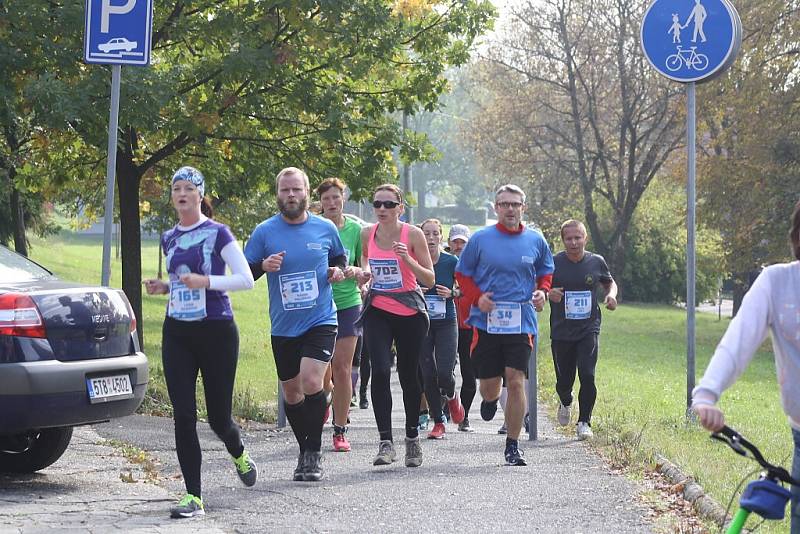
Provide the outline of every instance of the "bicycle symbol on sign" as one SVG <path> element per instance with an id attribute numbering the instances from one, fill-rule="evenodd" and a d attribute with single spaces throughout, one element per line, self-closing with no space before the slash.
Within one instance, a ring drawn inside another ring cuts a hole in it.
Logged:
<path id="1" fill-rule="evenodd" d="M 701 53 L 696 52 L 696 46 L 692 46 L 687 50 L 678 45 L 676 53 L 667 57 L 666 64 L 667 69 L 672 72 L 678 71 L 684 64 L 687 69 L 701 71 L 705 70 L 709 64 L 709 60 L 707 56 Z"/>

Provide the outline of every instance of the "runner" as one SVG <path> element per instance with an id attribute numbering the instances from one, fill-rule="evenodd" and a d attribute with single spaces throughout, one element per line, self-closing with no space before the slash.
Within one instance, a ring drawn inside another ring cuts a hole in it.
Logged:
<path id="1" fill-rule="evenodd" d="M 470 347 L 472 340 L 472 328 L 464 322 L 469 317 L 470 305 L 467 299 L 461 296 L 459 288 L 455 288 L 454 293 L 458 324 L 458 334 L 457 349 L 462 382 L 460 393 L 461 404 L 464 410 L 464 419 L 458 425 L 458 430 L 462 432 L 473 432 L 469 419 L 469 411 L 477 390 L 477 386 L 474 368 L 470 355 Z M 458 258 L 471 237 L 471 231 L 466 225 L 456 224 L 450 228 L 448 236 L 449 252 Z"/>
<path id="2" fill-rule="evenodd" d="M 360 269 L 357 265 L 361 257 L 361 225 L 343 215 L 346 183 L 337 178 L 327 178 L 315 189 L 321 203 L 323 216 L 333 222 L 337 228 L 348 259 L 348 264 L 345 270 L 346 281 L 333 285 L 333 295 L 337 311 L 338 330 L 331 368 L 334 386 L 333 393 L 333 450 L 339 452 L 348 452 L 352 447 L 346 437 L 349 410 L 353 391 L 351 372 L 357 344 L 361 331 L 353 325 L 361 313 L 361 295 L 354 277 L 360 273 Z"/>
<path id="3" fill-rule="evenodd" d="M 524 384 L 533 343 L 532 337 L 537 335 L 536 311 L 541 311 L 552 279 L 553 261 L 549 247 L 541 235 L 526 228 L 520 221 L 526 208 L 524 192 L 517 186 L 509 184 L 498 188 L 495 198 L 495 207 L 499 222 L 494 226 L 484 228 L 475 232 L 461 254 L 456 271 L 456 276 L 464 295 L 472 305 L 467 323 L 475 328 L 472 346 L 472 356 L 482 395 L 481 414 L 484 420 L 492 420 L 496 412 L 504 375 L 508 389 L 508 400 L 505 415 L 507 430 L 505 457 L 507 465 L 524 466 L 523 452 L 517 447 L 526 407 Z"/>
<path id="4" fill-rule="evenodd" d="M 331 283 L 344 280 L 347 261 L 345 252 L 336 227 L 332 222 L 308 212 L 309 183 L 307 175 L 300 169 L 289 167 L 280 171 L 276 178 L 277 200 L 280 213 L 259 224 L 252 233 L 245 248 L 245 255 L 256 280 L 267 272 L 272 348 L 286 403 L 286 414 L 299 446 L 298 462 L 293 475 L 294 480 L 317 481 L 323 478 L 321 438 L 326 401 L 322 387 L 324 375 L 333 354 L 337 332 L 337 321 Z"/>
<path id="5" fill-rule="evenodd" d="M 419 356 L 429 323 L 424 297 L 416 280 L 431 288 L 435 281 L 430 257 L 422 230 L 398 220 L 404 210 L 401 191 L 396 185 L 386 184 L 375 189 L 373 204 L 378 222 L 362 230 L 362 273 L 359 280 L 362 284 L 370 281 L 370 288 L 360 320 L 364 324 L 365 344 L 371 359 L 372 371 L 371 389 L 373 408 L 380 437 L 379 450 L 372 465 L 389 465 L 396 457 L 392 436 L 390 379 L 393 341 L 396 346 L 396 364 L 404 399 L 406 446 L 405 466 L 416 467 L 422 464 L 422 451 L 418 434 L 418 410 L 422 391 L 418 378 Z"/>
<path id="6" fill-rule="evenodd" d="M 430 416 L 434 420 L 434 425 L 427 439 L 443 439 L 446 433 L 445 418 L 442 408 L 442 394 L 446 399 L 452 421 L 458 424 L 463 422 L 465 413 L 460 401 L 456 396 L 454 371 L 457 355 L 458 328 L 453 297 L 454 274 L 457 261 L 456 257 L 441 250 L 443 236 L 441 222 L 436 219 L 428 219 L 420 225 L 427 243 L 435 274 L 435 286 L 429 288 L 425 293 L 430 325 L 422 350 L 420 358 L 424 390 Z"/>
<path id="7" fill-rule="evenodd" d="M 173 411 L 176 450 L 187 493 L 171 511 L 171 518 L 186 518 L 205 514 L 201 486 L 201 450 L 197 433 L 196 384 L 199 371 L 202 375 L 209 425 L 221 440 L 232 457 L 238 476 L 246 486 L 254 486 L 257 478 L 257 468 L 243 445 L 238 425 L 232 419 L 233 390 L 238 357 L 239 337 L 227 291 L 253 288 L 253 278 L 240 248 L 227 226 L 213 221 L 210 203 L 204 197 L 204 177 L 196 168 L 182 167 L 172 176 L 171 199 L 179 219 L 177 226 L 161 235 L 161 246 L 165 256 L 169 282 L 148 278 L 143 283 L 148 294 L 170 294 L 162 333 L 162 366 Z M 232 273 L 225 275 L 226 264 Z"/>
<path id="8" fill-rule="evenodd" d="M 584 440 L 592 437 L 591 417 L 597 394 L 595 383 L 595 372 L 598 356 L 598 340 L 601 324 L 601 314 L 597 296 L 597 287 L 602 285 L 606 292 L 605 303 L 608 310 L 613 311 L 617 305 L 616 297 L 618 289 L 603 257 L 585 250 L 587 235 L 584 223 L 571 219 L 564 222 L 561 227 L 561 238 L 566 250 L 557 254 L 554 259 L 553 287 L 549 293 L 551 312 L 550 317 L 552 352 L 556 375 L 556 390 L 560 400 L 557 417 L 560 425 L 569 425 L 573 396 L 572 392 L 577 369 L 580 385 L 578 398 L 579 410 L 576 432 L 578 439 Z"/>

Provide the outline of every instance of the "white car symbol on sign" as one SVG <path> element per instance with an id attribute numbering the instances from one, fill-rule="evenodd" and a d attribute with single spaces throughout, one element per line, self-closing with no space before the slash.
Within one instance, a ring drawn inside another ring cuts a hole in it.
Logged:
<path id="1" fill-rule="evenodd" d="M 102 52 L 108 53 L 112 51 L 122 50 L 129 52 L 137 47 L 138 42 L 134 41 L 129 41 L 125 38 L 114 38 L 103 44 L 98 44 L 98 49 Z"/>

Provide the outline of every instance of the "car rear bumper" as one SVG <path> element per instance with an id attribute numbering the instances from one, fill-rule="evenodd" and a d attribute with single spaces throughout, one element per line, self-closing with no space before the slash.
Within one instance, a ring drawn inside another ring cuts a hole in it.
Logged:
<path id="1" fill-rule="evenodd" d="M 0 364 L 0 434 L 13 434 L 32 429 L 93 423 L 132 414 L 142 402 L 149 377 L 147 359 L 143 353 L 138 352 L 128 356 L 71 362 L 47 361 Z M 87 376 L 118 374 L 129 374 L 134 397 L 95 403 L 90 403 L 86 382 Z"/>

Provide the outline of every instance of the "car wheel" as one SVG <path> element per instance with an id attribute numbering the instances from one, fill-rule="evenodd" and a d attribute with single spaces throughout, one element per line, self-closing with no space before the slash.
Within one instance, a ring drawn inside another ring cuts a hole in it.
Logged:
<path id="1" fill-rule="evenodd" d="M 27 447 L 19 452 L 4 450 L 0 451 L 0 472 L 11 473 L 32 473 L 49 466 L 58 460 L 65 451 L 70 442 L 73 431 L 73 427 L 61 427 L 38 430 L 31 432 L 27 437 Z"/>

